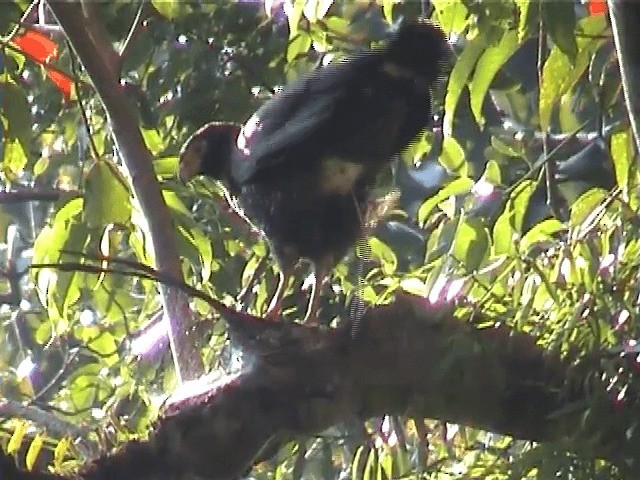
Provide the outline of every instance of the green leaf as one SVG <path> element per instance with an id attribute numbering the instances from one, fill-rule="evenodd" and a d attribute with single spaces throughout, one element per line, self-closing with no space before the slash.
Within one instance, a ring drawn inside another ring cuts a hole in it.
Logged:
<path id="1" fill-rule="evenodd" d="M 351 465 L 351 478 L 354 480 L 362 480 L 364 476 L 364 471 L 366 467 L 367 461 L 370 451 L 372 447 L 368 445 L 360 445 L 357 449 L 354 455 Z"/>
<path id="2" fill-rule="evenodd" d="M 517 31 L 511 30 L 505 33 L 500 42 L 496 45 L 488 47 L 480 57 L 477 62 L 473 78 L 469 85 L 471 108 L 476 120 L 481 127 L 484 125 L 484 119 L 482 115 L 482 108 L 486 95 L 493 80 L 497 72 L 518 48 Z"/>
<path id="3" fill-rule="evenodd" d="M 288 45 L 287 50 L 286 56 L 287 62 L 291 62 L 297 58 L 302 55 L 306 55 L 310 48 L 312 43 L 312 39 L 309 33 L 302 31 L 292 38 Z"/>
<path id="4" fill-rule="evenodd" d="M 457 174 L 459 176 L 464 176 L 466 173 L 466 169 L 467 165 L 465 161 L 465 152 L 455 138 L 449 136 L 444 138 L 442 145 L 442 150 L 438 159 L 441 164 L 451 173 Z"/>
<path id="5" fill-rule="evenodd" d="M 126 181 L 120 174 L 116 165 L 106 160 L 101 160 L 94 163 L 87 175 L 85 185 L 86 194 L 83 215 L 88 227 L 95 228 L 111 224 L 127 224 L 131 218 L 132 209 L 130 192 Z"/>
<path id="6" fill-rule="evenodd" d="M 149 150 L 154 156 L 160 152 L 165 148 L 162 137 L 157 129 L 146 129 L 142 128 L 141 131 L 143 137 L 146 145 Z"/>
<path id="7" fill-rule="evenodd" d="M 290 12 L 288 16 L 289 30 L 289 37 L 290 41 L 295 37 L 296 37 L 298 33 L 300 20 L 303 14 L 303 10 L 306 4 L 306 0 L 294 0 L 293 7 Z"/>
<path id="8" fill-rule="evenodd" d="M 520 251 L 524 253 L 528 252 L 529 249 L 536 244 L 553 240 L 553 235 L 560 231 L 566 230 L 566 226 L 561 222 L 554 218 L 547 219 L 539 223 L 529 230 L 524 236 L 520 244 Z"/>
<path id="9" fill-rule="evenodd" d="M 11 139 L 17 139 L 20 143 L 24 152 L 28 152 L 30 148 L 32 122 L 29 103 L 27 99 L 25 91 L 11 80 L 0 83 L 2 103 L 2 110 L 7 121 L 7 132 L 4 134 Z"/>
<path id="10" fill-rule="evenodd" d="M 71 444 L 71 440 L 67 437 L 65 437 L 59 441 L 56 446 L 54 450 L 54 469 L 59 470 L 61 467 L 66 455 L 69 451 Z"/>
<path id="11" fill-rule="evenodd" d="M 548 31 L 551 38 L 555 45 L 567 56 L 571 63 L 575 61 L 578 50 L 575 33 L 576 21 L 576 16 L 573 2 L 565 1 L 542 1 L 542 13 L 545 27 Z"/>
<path id="12" fill-rule="evenodd" d="M 320 19 L 324 18 L 332 4 L 333 4 L 334 0 L 307 0 L 303 8 L 303 12 L 306 18 L 312 23 L 313 23 Z"/>
<path id="13" fill-rule="evenodd" d="M 466 86 L 479 58 L 486 47 L 486 42 L 483 36 L 478 36 L 467 43 L 464 49 L 457 60 L 451 72 L 447 86 L 447 91 L 444 103 L 445 111 L 443 126 L 443 130 L 445 137 L 450 137 L 453 132 L 453 124 L 456 108 L 463 90 Z"/>
<path id="14" fill-rule="evenodd" d="M 502 184 L 502 175 L 500 167 L 498 163 L 494 160 L 489 160 L 486 165 L 485 170 L 481 178 L 484 181 L 491 184 L 491 185 L 498 186 Z"/>
<path id="15" fill-rule="evenodd" d="M 379 458 L 377 449 L 374 446 L 369 452 L 367 459 L 366 464 L 363 475 L 363 480 L 378 480 L 380 473 L 380 469 Z"/>
<path id="16" fill-rule="evenodd" d="M 432 0 L 432 4 L 434 8 L 434 13 L 433 17 L 436 22 L 451 32 L 459 33 L 463 32 L 466 27 L 469 23 L 469 11 L 464 3 L 460 2 L 453 2 L 450 0 Z"/>
<path id="17" fill-rule="evenodd" d="M 592 188 L 579 197 L 570 207 L 570 222 L 572 226 L 580 226 L 585 220 L 602 201 L 606 198 L 608 193 L 606 190 L 599 188 Z"/>
<path id="18" fill-rule="evenodd" d="M 49 299 L 52 299 L 64 318 L 67 318 L 69 308 L 80 298 L 81 280 L 86 275 L 79 272 L 58 272 L 56 284 L 48 290 Z M 90 232 L 85 224 L 78 222 L 73 222 L 66 231 L 66 237 L 62 249 L 73 252 L 83 252 L 88 241 Z M 78 258 L 76 255 L 61 254 L 59 261 L 77 262 Z"/>
<path id="19" fill-rule="evenodd" d="M 569 87 L 566 80 L 570 77 L 571 69 L 571 65 L 567 57 L 563 54 L 559 48 L 555 47 L 552 50 L 543 67 L 542 80 L 540 88 L 539 111 L 541 129 L 546 132 L 550 125 L 552 112 L 556 101 Z"/>
<path id="20" fill-rule="evenodd" d="M 11 140 L 6 142 L 2 162 L 2 169 L 5 173 L 9 173 L 13 176 L 18 176 L 25 166 L 27 162 L 27 158 L 22 145 L 18 140 Z"/>
<path id="21" fill-rule="evenodd" d="M 33 173 L 36 177 L 40 175 L 46 171 L 49 165 L 49 158 L 46 157 L 42 157 L 38 159 L 34 165 L 33 169 Z"/>
<path id="22" fill-rule="evenodd" d="M 29 471 L 33 470 L 33 468 L 42 449 L 44 442 L 44 436 L 39 432 L 34 438 L 30 444 L 26 454 L 25 461 L 26 466 Z"/>
<path id="23" fill-rule="evenodd" d="M 514 254 L 516 251 L 514 241 L 514 237 L 520 236 L 522 223 L 529 199 L 536 187 L 538 182 L 527 180 L 520 183 L 509 196 L 506 202 L 504 210 L 495 222 L 492 235 L 493 239 L 494 255 L 509 254 Z"/>
<path id="24" fill-rule="evenodd" d="M 400 288 L 406 292 L 411 294 L 420 296 L 427 297 L 429 293 L 429 291 L 426 285 L 423 281 L 418 278 L 412 277 L 403 278 L 400 283 Z"/>
<path id="25" fill-rule="evenodd" d="M 171 20 L 184 16 L 192 11 L 191 7 L 188 3 L 181 0 L 152 0 L 152 4 L 157 11 L 163 16 Z"/>
<path id="26" fill-rule="evenodd" d="M 80 410 L 91 407 L 96 400 L 99 388 L 95 388 L 104 380 L 104 376 L 100 374 L 102 367 L 99 363 L 88 363 L 74 371 L 73 377 L 69 382 L 69 392 L 72 404 L 75 409 Z"/>
<path id="27" fill-rule="evenodd" d="M 397 258 L 394 251 L 385 243 L 375 237 L 370 237 L 368 241 L 371 251 L 372 257 L 380 262 L 381 267 L 385 275 L 391 275 L 397 270 Z"/>
<path id="28" fill-rule="evenodd" d="M 624 131 L 613 134 L 610 141 L 610 151 L 614 166 L 617 183 L 622 190 L 625 197 L 627 199 L 630 186 L 629 181 L 631 170 L 634 165 L 632 139 L 629 129 Z"/>
<path id="29" fill-rule="evenodd" d="M 591 57 L 603 43 L 602 35 L 605 27 L 602 20 L 595 17 L 591 17 L 578 22 L 583 35 L 577 38 L 578 52 L 575 62 L 571 62 L 569 58 L 557 45 L 553 47 L 547 59 L 543 68 L 539 99 L 539 113 L 541 130 L 547 131 L 550 125 L 554 106 L 557 100 L 570 90 L 581 77 L 591 61 Z"/>
<path id="30" fill-rule="evenodd" d="M 382 6 L 383 14 L 385 19 L 389 24 L 393 24 L 393 9 L 395 5 L 400 1 L 398 0 L 382 0 Z"/>
<path id="31" fill-rule="evenodd" d="M 531 0 L 515 0 L 515 3 L 519 10 L 518 19 L 519 17 L 518 32 L 518 41 L 521 42 L 527 37 L 528 31 L 528 21 L 531 5 Z"/>
<path id="32" fill-rule="evenodd" d="M 6 451 L 8 455 L 14 455 L 19 452 L 24 437 L 26 432 L 27 426 L 27 422 L 23 420 L 18 421 L 6 447 Z"/>
<path id="33" fill-rule="evenodd" d="M 154 171 L 159 178 L 164 179 L 175 178 L 177 174 L 178 168 L 178 156 L 171 156 L 155 159 L 153 162 Z"/>
<path id="34" fill-rule="evenodd" d="M 435 195 L 423 203 L 418 210 L 418 222 L 420 225 L 424 225 L 432 211 L 438 204 L 452 196 L 454 196 L 469 193 L 473 187 L 474 181 L 470 178 L 466 177 L 462 177 L 452 181 L 446 185 Z"/>
<path id="35" fill-rule="evenodd" d="M 466 218 L 458 227 L 455 237 L 453 252 L 454 257 L 464 264 L 467 272 L 472 272 L 478 269 L 488 255 L 489 251 L 490 241 L 489 236 L 482 221 L 476 218 Z"/>

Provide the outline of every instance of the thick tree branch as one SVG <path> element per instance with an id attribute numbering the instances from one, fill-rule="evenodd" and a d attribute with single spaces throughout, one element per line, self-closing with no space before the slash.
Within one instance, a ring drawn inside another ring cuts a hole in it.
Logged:
<path id="1" fill-rule="evenodd" d="M 119 56 L 108 39 L 101 22 L 96 18 L 91 1 L 82 3 L 50 0 L 50 6 L 91 79 L 108 115 L 114 138 L 131 177 L 133 188 L 149 226 L 157 269 L 165 275 L 178 280 L 182 278 L 180 259 L 178 255 L 174 226 L 152 166 L 152 155 L 146 147 L 132 107 L 123 94 L 117 69 Z M 189 308 L 186 296 L 177 290 L 161 287 L 163 302 L 170 325 L 170 342 L 178 375 L 182 381 L 199 377 L 204 370 L 199 353 L 189 335 L 194 324 L 193 315 Z"/>
<path id="2" fill-rule="evenodd" d="M 637 1 L 621 0 L 608 0 L 609 13 L 621 76 L 622 84 L 626 107 L 638 154 L 640 155 L 640 46 L 638 42 L 638 33 L 640 29 L 640 5 Z"/>
<path id="3" fill-rule="evenodd" d="M 609 391 L 600 358 L 588 358 L 572 364 L 540 348 L 532 337 L 502 328 L 477 329 L 452 317 L 447 310 L 436 311 L 423 298 L 401 295 L 392 305 L 370 309 L 363 319 L 360 337 L 352 339 L 349 328 L 325 331 L 294 324 L 258 321 L 242 313 L 227 312 L 232 340 L 243 350 L 247 366 L 241 371 L 209 383 L 198 381 L 187 383 L 169 401 L 148 442 L 131 442 L 114 454 L 100 458 L 85 467 L 79 477 L 88 480 L 131 478 L 136 480 L 198 478 L 214 480 L 238 478 L 255 463 L 292 438 L 317 434 L 331 426 L 388 414 L 434 418 L 459 423 L 535 441 L 558 442 L 582 455 L 604 457 L 630 469 L 640 453 L 640 433 L 631 428 L 639 414 L 637 392 L 627 391 L 625 403 L 619 403 Z"/>

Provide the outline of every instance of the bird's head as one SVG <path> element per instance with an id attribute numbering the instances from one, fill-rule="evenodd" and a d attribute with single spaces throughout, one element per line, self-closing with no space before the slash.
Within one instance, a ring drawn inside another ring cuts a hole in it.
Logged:
<path id="1" fill-rule="evenodd" d="M 219 180 L 228 180 L 233 149 L 241 127 L 234 123 L 213 122 L 203 126 L 190 136 L 181 149 L 179 157 L 179 164 L 178 177 L 182 182 L 186 182 L 198 175 L 204 175 Z"/>
<path id="2" fill-rule="evenodd" d="M 452 50 L 442 29 L 432 22 L 425 20 L 416 20 L 402 23 L 395 32 L 385 48 L 385 56 L 386 60 L 402 70 L 410 71 L 419 76 L 431 84 L 445 75 L 450 66 L 452 55 Z"/>

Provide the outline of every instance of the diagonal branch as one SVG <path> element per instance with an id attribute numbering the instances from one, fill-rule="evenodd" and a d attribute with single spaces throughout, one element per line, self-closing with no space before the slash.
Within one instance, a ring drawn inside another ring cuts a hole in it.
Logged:
<path id="1" fill-rule="evenodd" d="M 79 3 L 56 0 L 50 0 L 49 5 L 90 77 L 108 115 L 115 142 L 131 177 L 133 189 L 149 227 L 156 266 L 159 272 L 178 281 L 182 278 L 174 226 L 152 166 L 153 158 L 145 144 L 132 106 L 123 95 L 117 70 L 119 56 L 108 39 L 103 26 L 95 14 L 92 3 L 87 1 Z M 201 358 L 189 336 L 193 326 L 193 314 L 190 310 L 186 296 L 179 291 L 161 286 L 163 305 L 170 323 L 169 338 L 179 380 L 198 378 L 204 370 Z"/>

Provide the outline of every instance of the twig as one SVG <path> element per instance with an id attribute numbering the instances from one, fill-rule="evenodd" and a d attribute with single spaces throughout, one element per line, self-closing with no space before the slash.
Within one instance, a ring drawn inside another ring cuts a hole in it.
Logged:
<path id="1" fill-rule="evenodd" d="M 568 135 L 547 155 L 543 155 L 543 157 L 534 163 L 530 170 L 521 177 L 513 184 L 509 188 L 505 190 L 505 194 L 509 194 L 517 188 L 524 181 L 532 177 L 537 172 L 539 168 L 544 166 L 549 160 L 555 159 L 565 145 L 569 143 L 591 120 L 589 119 L 584 122 Z"/>
<path id="2" fill-rule="evenodd" d="M 145 0 L 141 0 L 140 3 L 129 31 L 121 48 L 119 54 L 119 58 L 118 71 L 121 73 L 123 63 L 127 56 L 129 52 L 134 39 L 140 31 L 140 27 L 142 26 L 141 17 L 142 19 L 142 13 L 144 12 L 146 3 Z"/>
<path id="3" fill-rule="evenodd" d="M 37 188 L 23 188 L 16 190 L 4 191 L 0 191 L 0 204 L 7 204 L 37 201 L 55 202 L 64 197 L 75 198 L 81 196 L 81 192 L 74 190 L 47 189 L 39 187 Z"/>
<path id="4" fill-rule="evenodd" d="M 74 82 L 79 108 L 88 138 L 90 147 L 95 160 L 100 158 L 97 147 L 93 138 L 91 127 L 85 108 L 83 97 L 79 83 L 75 79 Z M 77 61 L 76 57 L 73 53 L 72 45 L 67 41 L 68 48 L 72 52 L 71 57 L 71 68 L 75 78 L 78 78 Z M 83 155 L 81 170 L 84 170 L 84 164 L 86 160 Z"/>
<path id="5" fill-rule="evenodd" d="M 546 179 L 547 203 L 551 212 L 556 218 L 562 222 L 568 221 L 568 208 L 565 201 L 561 195 L 559 189 L 556 179 L 558 168 L 555 158 L 549 157 L 548 131 L 542 131 L 542 145 L 544 157 L 548 158 L 544 168 Z M 540 18 L 539 23 L 537 61 L 538 85 L 541 86 L 543 82 L 543 70 L 544 64 L 547 58 L 547 39 L 544 25 L 543 4 L 539 2 L 539 14 Z"/>

